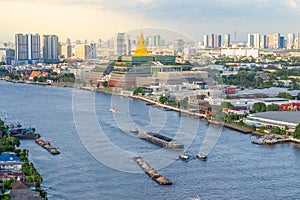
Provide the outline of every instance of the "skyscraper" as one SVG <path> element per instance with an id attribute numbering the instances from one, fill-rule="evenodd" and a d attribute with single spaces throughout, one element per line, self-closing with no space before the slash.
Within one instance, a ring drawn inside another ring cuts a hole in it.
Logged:
<path id="1" fill-rule="evenodd" d="M 214 46 L 213 44 L 214 48 L 220 48 L 222 44 L 222 36 L 217 34 L 214 34 Z"/>
<path id="2" fill-rule="evenodd" d="M 75 46 L 75 58 L 78 59 L 83 60 L 87 59 L 91 59 L 93 54 L 91 51 L 91 46 L 87 44 L 80 44 Z"/>
<path id="3" fill-rule="evenodd" d="M 204 47 L 208 47 L 209 40 L 209 36 L 205 34 L 204 37 Z"/>
<path id="4" fill-rule="evenodd" d="M 213 48 L 214 48 L 214 43 L 215 45 L 214 38 L 215 40 L 214 34 L 212 34 L 208 36 L 208 46 L 206 47 Z"/>
<path id="5" fill-rule="evenodd" d="M 290 49 L 294 49 L 295 38 L 295 34 L 294 33 L 290 33 L 288 34 L 287 43 L 287 48 Z"/>
<path id="6" fill-rule="evenodd" d="M 161 44 L 160 39 L 161 41 L 161 39 L 160 35 L 155 35 L 153 36 L 148 36 L 147 39 L 147 46 L 152 47 L 159 47 Z"/>
<path id="7" fill-rule="evenodd" d="M 300 49 L 300 33 L 298 33 L 298 49 Z"/>
<path id="8" fill-rule="evenodd" d="M 266 35 L 262 35 L 261 37 L 260 44 L 260 48 L 264 49 L 267 48 L 268 48 L 268 40 Z"/>
<path id="9" fill-rule="evenodd" d="M 247 42 L 248 40 L 247 45 L 248 48 L 252 48 L 254 45 L 254 36 L 252 34 L 248 34 L 248 39 Z"/>
<path id="10" fill-rule="evenodd" d="M 59 50 L 58 37 L 55 35 L 44 35 L 43 38 L 43 56 L 44 62 L 49 63 L 57 63 L 59 60 Z"/>
<path id="11" fill-rule="evenodd" d="M 116 33 L 114 37 L 114 54 L 117 55 L 127 55 L 126 49 L 125 38 L 125 33 Z"/>
<path id="12" fill-rule="evenodd" d="M 181 39 L 176 39 L 178 40 L 174 40 L 173 42 L 174 52 L 176 56 L 178 53 L 183 53 L 184 43 L 185 42 Z"/>
<path id="13" fill-rule="evenodd" d="M 230 34 L 225 34 L 224 37 L 224 41 L 223 46 L 226 47 L 230 47 L 230 41 L 231 43 L 230 38 Z"/>
<path id="14" fill-rule="evenodd" d="M 15 37 L 15 56 L 17 61 L 25 61 L 29 63 L 38 62 L 40 59 L 40 35 L 36 34 L 35 35 L 31 34 L 16 34 Z"/>
<path id="15" fill-rule="evenodd" d="M 280 35 L 279 33 L 275 33 L 273 34 L 269 34 L 268 37 L 268 48 L 274 49 L 278 49 L 280 45 Z"/>
<path id="16" fill-rule="evenodd" d="M 256 34 L 248 34 L 248 40 L 247 47 L 250 48 L 259 48 L 260 46 L 260 34 L 258 33 L 254 33 Z"/>
<path id="17" fill-rule="evenodd" d="M 71 58 L 72 56 L 72 45 L 68 44 L 61 44 L 60 47 L 60 57 L 65 58 Z"/>

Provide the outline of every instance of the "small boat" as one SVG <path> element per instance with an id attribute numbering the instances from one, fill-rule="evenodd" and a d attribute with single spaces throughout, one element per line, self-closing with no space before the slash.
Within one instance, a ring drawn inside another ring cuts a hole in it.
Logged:
<path id="1" fill-rule="evenodd" d="M 117 108 L 113 107 L 109 109 L 110 112 L 115 113 L 119 112 L 119 110 Z"/>
<path id="2" fill-rule="evenodd" d="M 146 105 L 155 105 L 155 103 L 149 102 L 147 102 Z"/>
<path id="3" fill-rule="evenodd" d="M 130 132 L 137 135 L 139 132 L 137 128 L 133 128 L 135 129 L 131 129 Z"/>
<path id="4" fill-rule="evenodd" d="M 207 160 L 207 156 L 203 154 L 197 154 L 196 157 L 201 160 L 206 161 Z"/>
<path id="5" fill-rule="evenodd" d="M 190 155 L 189 155 L 185 153 L 179 156 L 179 157 L 182 161 L 186 161 L 187 162 L 191 159 Z"/>
<path id="6" fill-rule="evenodd" d="M 259 137 L 253 136 L 251 138 L 251 142 L 254 144 L 262 145 L 266 144 L 266 143 L 263 137 L 257 138 Z"/>
<path id="7" fill-rule="evenodd" d="M 163 110 L 166 111 L 172 111 L 172 109 L 164 107 Z"/>

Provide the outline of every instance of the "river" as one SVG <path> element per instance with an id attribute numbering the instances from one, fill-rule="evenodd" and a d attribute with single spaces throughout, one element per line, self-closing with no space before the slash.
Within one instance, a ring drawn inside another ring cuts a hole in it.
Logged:
<path id="1" fill-rule="evenodd" d="M 6 121 L 11 122 L 21 121 L 24 127 L 31 126 L 36 128 L 41 134 L 43 139 L 50 140 L 52 144 L 61 151 L 61 155 L 53 156 L 32 141 L 21 141 L 21 147 L 29 150 L 29 157 L 45 180 L 42 186 L 47 190 L 49 199 L 168 199 L 190 199 L 198 195 L 202 200 L 218 199 L 300 199 L 300 144 L 283 144 L 272 146 L 260 146 L 250 143 L 250 135 L 245 135 L 229 129 L 224 129 L 214 148 L 210 151 L 206 162 L 195 159 L 189 162 L 183 162 L 177 159 L 181 152 L 175 152 L 161 149 L 134 136 L 127 131 L 134 125 L 145 131 L 159 131 L 164 134 L 177 137 L 188 147 L 187 152 L 194 154 L 198 153 L 208 132 L 209 126 L 195 117 L 187 116 L 181 116 L 175 112 L 167 112 L 160 108 L 146 106 L 145 102 L 106 94 L 75 90 L 68 88 L 9 83 L 0 80 L 0 113 L 6 116 Z M 145 175 L 132 160 L 132 156 L 141 154 L 144 158 L 149 156 L 149 164 L 157 169 L 157 171 L 173 182 L 173 186 L 160 186 Z M 81 125 L 95 113 L 98 127 L 87 123 L 85 128 Z M 111 106 L 117 106 L 121 112 L 114 114 L 108 111 Z M 124 154 L 111 153 L 113 147 Z M 95 106 L 88 103 L 94 96 Z M 88 106 L 94 107 L 93 111 L 85 110 Z M 80 96 L 79 100 L 74 99 L 74 93 Z M 105 136 L 101 134 L 93 130 L 101 130 Z M 77 106 L 77 112 L 73 109 L 80 100 Z"/>

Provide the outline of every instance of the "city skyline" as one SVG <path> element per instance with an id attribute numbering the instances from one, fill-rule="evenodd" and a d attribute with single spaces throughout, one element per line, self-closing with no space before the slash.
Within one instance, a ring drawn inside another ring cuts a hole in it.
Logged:
<path id="1" fill-rule="evenodd" d="M 64 40 L 68 37 L 74 39 L 87 39 L 96 41 L 101 38 L 105 40 L 110 38 L 117 32 L 125 32 L 136 29 L 143 29 L 143 27 L 161 27 L 172 30 L 183 30 L 182 32 L 197 41 L 201 41 L 203 34 L 211 32 L 220 33 L 229 33 L 233 35 L 236 30 L 237 33 L 237 40 L 246 39 L 248 32 L 263 32 L 267 33 L 280 32 L 285 35 L 290 32 L 297 33 L 300 31 L 294 26 L 300 18 L 299 9 L 300 0 L 287 0 L 283 1 L 273 0 L 215 0 L 207 2 L 192 0 L 188 1 L 178 0 L 173 2 L 152 0 L 132 0 L 124 2 L 120 2 L 104 0 L 94 0 L 80 1 L 76 0 L 52 1 L 51 4 L 42 0 L 30 0 L 25 3 L 19 0 L 10 1 L 6 0 L 1 0 L 0 5 L 3 9 L 0 15 L 2 19 L 7 19 L 2 21 L 2 31 L 0 35 L 0 41 L 13 41 L 13 36 L 17 33 L 29 33 L 50 34 L 58 35 Z"/>

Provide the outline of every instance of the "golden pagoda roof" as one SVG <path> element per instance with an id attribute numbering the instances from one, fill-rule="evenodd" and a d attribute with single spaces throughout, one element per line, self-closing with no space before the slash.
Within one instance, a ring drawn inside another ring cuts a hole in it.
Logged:
<path id="1" fill-rule="evenodd" d="M 135 52 L 135 56 L 149 56 L 149 53 L 146 47 L 145 40 L 143 34 L 143 33 L 141 30 L 140 37 L 138 43 L 138 44 L 137 48 Z"/>

